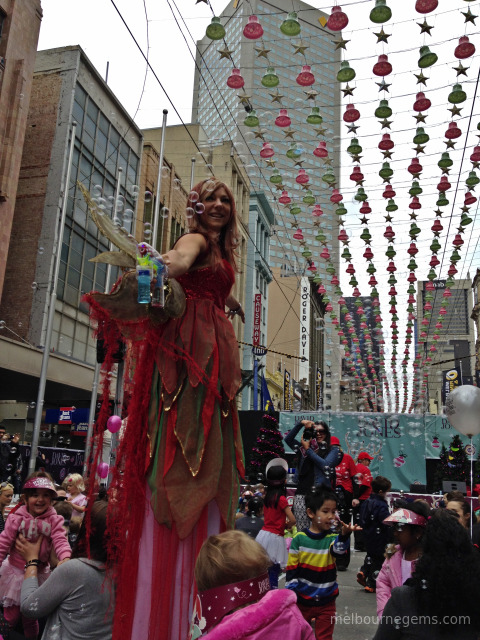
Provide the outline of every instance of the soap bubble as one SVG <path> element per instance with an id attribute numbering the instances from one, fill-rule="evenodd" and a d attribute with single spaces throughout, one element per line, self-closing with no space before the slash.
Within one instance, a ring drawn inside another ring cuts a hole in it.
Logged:
<path id="1" fill-rule="evenodd" d="M 189 207 L 186 210 L 186 218 L 189 219 L 193 218 L 193 217 L 195 214 L 195 212 L 193 208 Z"/>
<path id="2" fill-rule="evenodd" d="M 125 209 L 123 216 L 123 219 L 124 223 L 128 223 L 132 221 L 133 219 L 134 213 L 132 209 Z"/>
<path id="3" fill-rule="evenodd" d="M 33 290 L 37 290 L 38 286 L 37 282 L 33 281 L 31 286 Z"/>
<path id="4" fill-rule="evenodd" d="M 175 190 L 180 190 L 182 185 L 182 183 L 181 179 L 177 178 L 175 178 L 173 182 L 173 186 Z"/>
<path id="5" fill-rule="evenodd" d="M 216 186 L 216 184 L 214 180 L 209 180 L 205 183 L 204 187 L 207 192 L 211 192 L 215 190 Z"/>
<path id="6" fill-rule="evenodd" d="M 92 194 L 93 198 L 99 198 L 102 196 L 103 190 L 102 186 L 99 184 L 96 185 L 95 184 L 92 190 Z"/>
<path id="7" fill-rule="evenodd" d="M 195 207 L 196 213 L 202 215 L 205 209 L 205 206 L 201 203 L 197 203 Z"/>
<path id="8" fill-rule="evenodd" d="M 147 203 L 152 201 L 153 197 L 153 196 L 151 192 L 147 190 L 144 195 L 144 201 Z"/>
<path id="9" fill-rule="evenodd" d="M 161 171 L 161 175 L 162 179 L 168 178 L 170 174 L 170 170 L 167 166 L 163 166 Z"/>
<path id="10" fill-rule="evenodd" d="M 193 191 L 191 191 L 189 195 L 189 200 L 193 203 L 194 203 L 198 202 L 199 196 L 199 195 L 197 192 Z"/>
<path id="11" fill-rule="evenodd" d="M 36 406 L 36 402 L 30 402 L 29 404 L 29 408 L 35 408 Z"/>
<path id="12" fill-rule="evenodd" d="M 57 443 L 60 444 L 62 444 L 64 442 L 64 438 L 61 436 L 59 437 L 58 438 Z"/>
<path id="13" fill-rule="evenodd" d="M 169 213 L 170 213 L 168 208 L 166 207 L 162 207 L 160 214 L 163 219 L 167 219 L 169 217 Z"/>
<path id="14" fill-rule="evenodd" d="M 134 185 L 131 190 L 131 194 L 133 199 L 136 201 L 138 199 L 139 193 L 139 189 L 140 189 L 138 185 Z"/>
<path id="15" fill-rule="evenodd" d="M 115 210 L 117 213 L 122 212 L 125 204 L 125 198 L 121 195 L 119 195 L 116 200 L 115 205 Z"/>
<path id="16" fill-rule="evenodd" d="M 44 251 L 44 247 L 39 247 L 38 249 L 38 253 L 39 255 L 43 255 Z"/>

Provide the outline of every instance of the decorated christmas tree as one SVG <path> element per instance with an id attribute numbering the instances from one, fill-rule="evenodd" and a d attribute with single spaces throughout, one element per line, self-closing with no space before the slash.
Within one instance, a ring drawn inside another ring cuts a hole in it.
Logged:
<path id="1" fill-rule="evenodd" d="M 263 479 L 259 476 L 265 473 L 265 468 L 267 464 L 271 459 L 279 457 L 285 457 L 285 452 L 283 444 L 283 438 L 278 426 L 278 421 L 274 416 L 267 413 L 263 417 L 263 422 L 257 438 L 256 444 L 252 449 L 251 459 L 247 469 L 247 474 L 251 482 Z"/>
<path id="2" fill-rule="evenodd" d="M 459 435 L 455 434 L 448 449 L 442 443 L 442 449 L 440 455 L 440 463 L 435 475 L 435 488 L 440 491 L 442 487 L 442 481 L 461 481 L 466 482 L 469 486 L 470 476 L 470 461 L 467 453 Z"/>

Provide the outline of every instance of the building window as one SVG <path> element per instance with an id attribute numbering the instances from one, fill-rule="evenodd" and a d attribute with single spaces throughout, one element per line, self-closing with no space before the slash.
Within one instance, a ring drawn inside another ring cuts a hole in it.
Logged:
<path id="1" fill-rule="evenodd" d="M 5 29 L 6 25 L 7 14 L 0 8 L 0 40 L 1 42 L 2 35 Z"/>

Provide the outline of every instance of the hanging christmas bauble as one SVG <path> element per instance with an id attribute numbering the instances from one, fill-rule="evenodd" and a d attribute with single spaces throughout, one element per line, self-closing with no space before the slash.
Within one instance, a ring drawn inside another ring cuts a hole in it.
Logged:
<path id="1" fill-rule="evenodd" d="M 332 31 L 340 31 L 346 27 L 349 21 L 347 15 L 342 11 L 340 6 L 334 6 L 328 19 L 326 25 L 327 28 Z"/>
<path id="2" fill-rule="evenodd" d="M 455 49 L 454 54 L 456 58 L 461 59 L 465 59 L 472 56 L 475 52 L 475 46 L 469 42 L 469 38 L 467 36 L 463 36 L 459 38 L 459 43 Z"/>
<path id="3" fill-rule="evenodd" d="M 304 240 L 304 238 L 303 233 L 301 229 L 297 229 L 293 235 L 293 238 L 297 240 Z"/>
<path id="4" fill-rule="evenodd" d="M 376 24 L 381 24 L 386 22 L 390 19 L 392 15 L 392 11 L 386 4 L 386 0 L 375 0 L 375 7 L 371 10 L 370 15 L 370 20 Z"/>
<path id="5" fill-rule="evenodd" d="M 279 199 L 279 202 L 282 204 L 286 205 L 291 203 L 291 199 L 288 195 L 288 191 L 284 190 L 281 195 Z"/>
<path id="6" fill-rule="evenodd" d="M 268 66 L 266 71 L 262 78 L 261 83 L 264 86 L 268 88 L 272 88 L 276 87 L 279 83 L 279 79 L 275 71 L 274 67 Z"/>
<path id="7" fill-rule="evenodd" d="M 292 143 L 289 148 L 286 152 L 286 154 L 285 154 L 289 159 L 298 160 L 302 153 L 302 149 L 298 148 L 297 144 L 296 143 Z"/>
<path id="8" fill-rule="evenodd" d="M 323 120 L 322 115 L 321 117 L 319 107 L 313 107 L 311 113 L 307 116 L 306 120 L 307 124 L 318 125 L 322 124 Z"/>
<path id="9" fill-rule="evenodd" d="M 309 177 L 305 169 L 301 168 L 298 173 L 297 177 L 296 178 L 296 182 L 300 184 L 307 184 L 309 181 Z"/>
<path id="10" fill-rule="evenodd" d="M 359 155 L 362 151 L 362 147 L 359 143 L 357 138 L 352 138 L 351 142 L 347 148 L 347 152 L 352 155 Z"/>
<path id="11" fill-rule="evenodd" d="M 381 150 L 391 150 L 394 146 L 394 142 L 390 139 L 390 134 L 386 133 L 382 135 L 382 138 L 377 147 Z M 378 112 L 375 112 L 375 116 L 376 114 Z M 388 106 L 388 103 L 386 100 L 387 104 Z M 381 116 L 376 116 L 379 117 Z"/>
<path id="12" fill-rule="evenodd" d="M 465 205 L 469 206 L 475 203 L 477 199 L 471 192 L 467 192 L 465 195 L 464 201 Z"/>
<path id="13" fill-rule="evenodd" d="M 244 80 L 239 69 L 232 69 L 232 74 L 228 77 L 227 81 L 227 85 L 231 88 L 238 89 L 244 86 Z"/>
<path id="14" fill-rule="evenodd" d="M 348 241 L 348 234 L 347 234 L 345 229 L 342 227 L 338 236 L 338 240 L 343 243 Z"/>
<path id="15" fill-rule="evenodd" d="M 439 197 L 436 202 L 436 206 L 439 207 L 447 206 L 449 203 L 448 199 L 446 197 L 445 193 L 441 191 L 439 194 Z"/>
<path id="16" fill-rule="evenodd" d="M 452 243 L 455 247 L 459 247 L 463 245 L 464 244 L 464 240 L 462 239 L 460 234 L 456 234 L 456 235 Z"/>
<path id="17" fill-rule="evenodd" d="M 415 111 L 420 112 L 425 111 L 429 109 L 431 105 L 431 101 L 427 98 L 426 98 L 424 92 L 420 92 L 416 94 L 416 99 L 414 103 L 413 108 Z"/>
<path id="18" fill-rule="evenodd" d="M 335 214 L 341 216 L 346 214 L 347 212 L 347 210 L 343 204 L 340 204 L 335 211 Z"/>
<path id="19" fill-rule="evenodd" d="M 416 0 L 415 8 L 418 13 L 426 14 L 436 9 L 438 5 L 438 0 Z"/>
<path id="20" fill-rule="evenodd" d="M 300 34 L 301 28 L 297 18 L 297 12 L 290 12 L 280 27 L 282 33 L 288 36 L 296 36 Z"/>
<path id="21" fill-rule="evenodd" d="M 396 193 L 390 184 L 387 184 L 385 189 L 382 195 L 386 199 L 390 199 L 395 197 Z"/>
<path id="22" fill-rule="evenodd" d="M 411 203 L 409 204 L 409 208 L 413 210 L 416 210 L 421 208 L 421 204 L 419 201 L 418 197 L 414 196 L 412 199 Z"/>
<path id="23" fill-rule="evenodd" d="M 390 178 L 393 174 L 394 173 L 390 166 L 388 162 L 383 162 L 382 167 L 379 172 L 380 177 L 384 178 Z"/>
<path id="24" fill-rule="evenodd" d="M 475 187 L 480 181 L 480 180 L 476 174 L 475 171 L 471 171 L 468 176 L 466 180 L 466 185 L 470 188 Z"/>
<path id="25" fill-rule="evenodd" d="M 243 30 L 243 34 L 246 38 L 254 40 L 259 38 L 263 36 L 264 31 L 262 27 L 258 21 L 257 15 L 251 15 L 248 19 L 248 21 Z"/>
<path id="26" fill-rule="evenodd" d="M 363 255 L 363 257 L 367 260 L 372 260 L 374 256 L 372 249 L 368 246 L 365 251 Z"/>
<path id="27" fill-rule="evenodd" d="M 455 84 L 452 90 L 448 96 L 448 101 L 453 104 L 458 104 L 463 102 L 466 100 L 467 96 L 466 92 L 462 90 L 461 84 Z"/>
<path id="28" fill-rule="evenodd" d="M 422 46 L 419 51 L 420 57 L 418 61 L 418 65 L 421 69 L 430 67 L 436 63 L 438 59 L 438 55 L 433 52 L 431 52 L 428 46 Z"/>
<path id="29" fill-rule="evenodd" d="M 436 239 L 435 237 L 430 246 L 430 249 L 432 253 L 437 253 L 441 248 L 441 246 L 437 238 Z"/>
<path id="30" fill-rule="evenodd" d="M 316 199 L 311 190 L 307 190 L 306 194 L 305 195 L 302 200 L 303 202 L 309 206 L 314 205 L 316 201 Z"/>
<path id="31" fill-rule="evenodd" d="M 259 120 L 256 114 L 256 110 L 252 110 L 247 116 L 244 121 L 244 125 L 250 127 L 255 127 L 259 125 Z"/>
<path id="32" fill-rule="evenodd" d="M 436 268 L 440 263 L 440 262 L 436 255 L 433 255 L 429 263 L 431 267 Z"/>
<path id="33" fill-rule="evenodd" d="M 476 146 L 473 151 L 473 152 L 470 157 L 470 161 L 472 162 L 476 162 L 480 161 L 480 146 Z"/>
<path id="34" fill-rule="evenodd" d="M 288 115 L 287 109 L 280 109 L 280 110 L 279 114 L 275 120 L 275 125 L 282 128 L 291 126 L 291 120 L 289 116 Z"/>
<path id="35" fill-rule="evenodd" d="M 442 169 L 451 167 L 453 164 L 453 162 L 450 157 L 448 152 L 443 152 L 441 156 L 441 158 L 437 164 Z"/>
<path id="36" fill-rule="evenodd" d="M 389 107 L 388 100 L 383 99 L 385 100 L 380 100 L 379 106 L 377 108 L 374 113 L 375 113 L 375 117 L 382 119 L 390 117 L 392 114 L 392 109 Z"/>
<path id="37" fill-rule="evenodd" d="M 407 253 L 413 257 L 418 253 L 418 249 L 416 245 L 412 242 L 410 245 L 409 250 L 408 248 Z"/>
<path id="38" fill-rule="evenodd" d="M 274 184 L 282 184 L 283 180 L 283 179 L 278 169 L 274 169 L 270 178 L 270 182 Z"/>
<path id="39" fill-rule="evenodd" d="M 263 158 L 271 158 L 275 153 L 270 143 L 266 142 L 265 142 L 262 147 L 261 151 L 260 152 L 260 156 Z M 270 180 L 272 181 L 271 177 Z"/>
<path id="40" fill-rule="evenodd" d="M 389 240 L 393 239 L 395 237 L 395 233 L 393 230 L 392 226 L 388 225 L 390 226 L 387 226 L 385 231 L 383 235 L 384 235 L 385 238 Z"/>
<path id="41" fill-rule="evenodd" d="M 317 204 L 313 209 L 312 212 L 312 216 L 317 217 L 318 217 L 322 216 L 324 212 L 323 211 L 321 208 L 321 206 Z"/>
<path id="42" fill-rule="evenodd" d="M 378 56 L 378 61 L 374 65 L 372 70 L 375 76 L 385 76 L 389 75 L 392 71 L 392 66 L 388 59 L 388 55 L 382 54 Z"/>
<path id="43" fill-rule="evenodd" d="M 321 259 L 330 260 L 330 255 L 329 251 L 327 247 L 325 247 L 320 254 Z"/>
<path id="44" fill-rule="evenodd" d="M 356 75 L 355 69 L 351 68 L 348 61 L 345 60 L 341 62 L 339 70 L 336 77 L 338 82 L 348 82 L 354 79 Z"/>
<path id="45" fill-rule="evenodd" d="M 423 127 L 417 127 L 416 132 L 416 134 L 413 139 L 413 143 L 419 145 L 417 144 L 422 145 L 426 144 L 429 140 L 429 136 L 425 131 Z"/>
<path id="46" fill-rule="evenodd" d="M 370 206 L 369 205 L 368 201 L 365 201 L 362 205 L 359 210 L 360 212 L 361 213 L 365 215 L 371 213 L 372 210 Z"/>
<path id="47" fill-rule="evenodd" d="M 422 166 L 419 161 L 418 157 L 414 157 L 411 162 L 411 163 L 407 169 L 411 174 L 415 175 L 421 173 L 423 169 Z"/>
<path id="48" fill-rule="evenodd" d="M 350 179 L 353 181 L 358 182 L 363 181 L 364 177 L 364 176 L 361 172 L 359 166 L 355 166 L 351 175 L 350 174 Z"/>
<path id="49" fill-rule="evenodd" d="M 321 179 L 328 184 L 332 184 L 336 182 L 337 180 L 334 173 L 333 174 L 333 169 L 330 167 L 328 167 L 323 175 Z"/>
<path id="50" fill-rule="evenodd" d="M 437 186 L 438 191 L 444 192 L 451 188 L 451 185 L 446 177 L 447 176 L 442 176 Z"/>
<path id="51" fill-rule="evenodd" d="M 354 198 L 356 201 L 363 202 L 367 200 L 369 198 L 368 197 L 363 187 L 359 187 L 354 197 Z"/>
<path id="52" fill-rule="evenodd" d="M 348 123 L 357 121 L 360 117 L 360 112 L 355 108 L 353 104 L 347 104 L 346 109 L 343 116 L 343 120 Z"/>
<path id="53" fill-rule="evenodd" d="M 397 210 L 398 210 L 398 206 L 393 199 L 389 199 L 386 207 L 385 207 L 387 212 L 393 212 Z"/>
<path id="54" fill-rule="evenodd" d="M 343 200 L 343 196 L 341 194 L 338 189 L 333 189 L 332 193 L 330 197 L 330 201 L 336 204 L 337 204 Z"/>
<path id="55" fill-rule="evenodd" d="M 225 36 L 225 29 L 220 22 L 220 18 L 216 17 L 213 17 L 210 24 L 206 30 L 206 36 L 212 40 L 222 40 Z"/>
<path id="56" fill-rule="evenodd" d="M 314 76 L 309 65 L 303 65 L 302 70 L 296 79 L 297 84 L 301 86 L 310 86 L 314 84 L 315 80 Z"/>
<path id="57" fill-rule="evenodd" d="M 434 233 L 441 232 L 443 229 L 443 227 L 439 218 L 436 218 L 431 228 L 431 229 Z"/>

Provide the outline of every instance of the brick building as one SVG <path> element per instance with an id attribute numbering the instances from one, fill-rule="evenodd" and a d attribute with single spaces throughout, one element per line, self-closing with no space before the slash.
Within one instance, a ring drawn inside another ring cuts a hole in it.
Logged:
<path id="1" fill-rule="evenodd" d="M 53 410 L 62 406 L 89 407 L 95 358 L 95 345 L 92 339 L 87 308 L 81 301 L 84 292 L 105 289 L 107 267 L 104 263 L 91 263 L 89 259 L 108 249 L 108 241 L 100 235 L 87 213 L 86 203 L 76 185 L 79 179 L 91 192 L 98 191 L 112 205 L 117 179 L 121 175 L 120 192 L 125 204 L 120 213 L 121 224 L 130 231 L 134 229 L 143 135 L 80 48 L 73 46 L 38 52 L 36 62 L 15 208 L 12 234 L 10 239 L 0 317 L 12 333 L 0 333 L 0 420 L 4 403 L 9 400 L 9 412 L 30 405 L 36 399 L 51 289 L 60 215 L 64 190 L 68 189 L 66 220 L 61 246 L 61 260 L 44 406 Z M 73 120 L 77 122 L 70 184 L 65 185 Z M 20 428 L 28 441 L 32 415 L 30 410 Z"/>
<path id="2" fill-rule="evenodd" d="M 2 295 L 6 265 L 6 261 L 12 228 L 17 185 L 20 167 L 36 52 L 42 15 L 40 0 L 23 0 L 19 2 L 12 0 L 0 0 L 0 217 L 1 221 L 0 230 L 0 300 Z"/>

